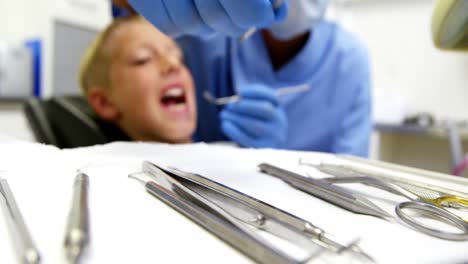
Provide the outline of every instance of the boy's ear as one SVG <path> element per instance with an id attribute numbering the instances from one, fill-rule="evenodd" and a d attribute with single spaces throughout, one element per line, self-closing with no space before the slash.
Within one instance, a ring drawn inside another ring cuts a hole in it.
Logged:
<path id="1" fill-rule="evenodd" d="M 104 89 L 96 87 L 90 87 L 87 94 L 88 101 L 90 105 L 94 110 L 99 117 L 103 119 L 108 121 L 115 122 L 120 118 L 120 112 L 116 105 L 112 101 L 110 97 Z"/>

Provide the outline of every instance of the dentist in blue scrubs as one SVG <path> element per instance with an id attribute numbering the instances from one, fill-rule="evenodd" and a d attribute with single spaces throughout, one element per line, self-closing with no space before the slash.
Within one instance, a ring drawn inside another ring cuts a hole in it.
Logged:
<path id="1" fill-rule="evenodd" d="M 352 34 L 336 24 L 322 19 L 328 4 L 328 0 L 285 0 L 281 6 L 275 10 L 273 0 L 131 0 L 127 1 L 113 0 L 117 3 L 139 13 L 165 33 L 177 39 L 185 54 L 185 62 L 190 69 L 196 83 L 199 122 L 194 140 L 207 142 L 231 140 L 245 147 L 262 147 L 350 154 L 367 157 L 371 130 L 371 103 L 369 58 L 365 46 Z M 222 106 L 213 105 L 204 99 L 203 94 L 205 90 L 218 98 L 238 94 L 243 98 L 238 102 Z M 281 88 L 303 86 L 310 88 L 307 92 L 279 96 L 277 90 Z M 240 44 L 239 37 L 253 26 L 260 28 L 253 36 Z M 114 14 L 127 12 L 114 7 Z"/>

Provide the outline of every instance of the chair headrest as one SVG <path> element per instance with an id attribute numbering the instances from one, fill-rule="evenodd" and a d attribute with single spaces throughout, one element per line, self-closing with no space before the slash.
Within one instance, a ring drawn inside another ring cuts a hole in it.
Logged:
<path id="1" fill-rule="evenodd" d="M 24 108 L 26 116 L 37 139 L 40 142 L 54 145 L 61 148 L 70 148 L 87 146 L 99 144 L 103 144 L 114 141 L 126 141 L 130 139 L 117 127 L 110 123 L 100 119 L 97 116 L 87 103 L 85 99 L 80 96 L 62 96 L 44 100 L 33 98 L 29 99 L 26 103 Z"/>

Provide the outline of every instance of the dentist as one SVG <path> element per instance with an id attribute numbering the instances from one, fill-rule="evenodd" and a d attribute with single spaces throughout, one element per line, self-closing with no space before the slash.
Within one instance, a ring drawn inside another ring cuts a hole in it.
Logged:
<path id="1" fill-rule="evenodd" d="M 161 30 L 175 38 L 184 51 L 186 63 L 195 78 L 199 119 L 194 140 L 210 142 L 229 139 L 245 147 L 264 147 L 352 154 L 359 156 L 367 156 L 372 125 L 371 119 L 370 71 L 367 49 L 355 36 L 338 25 L 323 19 L 329 0 L 287 0 L 275 11 L 273 7 L 274 0 L 130 0 L 114 0 L 113 2 L 122 8 L 139 13 Z M 212 105 L 202 97 L 205 90 L 218 98 L 238 94 L 243 98 L 238 102 L 222 106 Z M 308 92 L 281 96 L 275 91 L 283 87 L 305 86 L 309 88 Z M 239 43 L 239 36 L 254 26 L 261 29 L 243 43 Z"/>

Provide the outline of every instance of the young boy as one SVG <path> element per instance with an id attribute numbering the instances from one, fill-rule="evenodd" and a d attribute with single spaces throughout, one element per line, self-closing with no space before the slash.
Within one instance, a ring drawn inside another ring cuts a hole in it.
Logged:
<path id="1" fill-rule="evenodd" d="M 80 86 L 90 105 L 99 117 L 118 126 L 130 139 L 138 141 L 150 141 L 174 143 L 187 143 L 192 141 L 192 135 L 196 126 L 196 108 L 194 86 L 192 76 L 183 63 L 182 52 L 172 39 L 155 28 L 142 17 L 135 15 L 117 19 L 102 32 L 91 45 L 85 53 L 80 66 Z"/>

